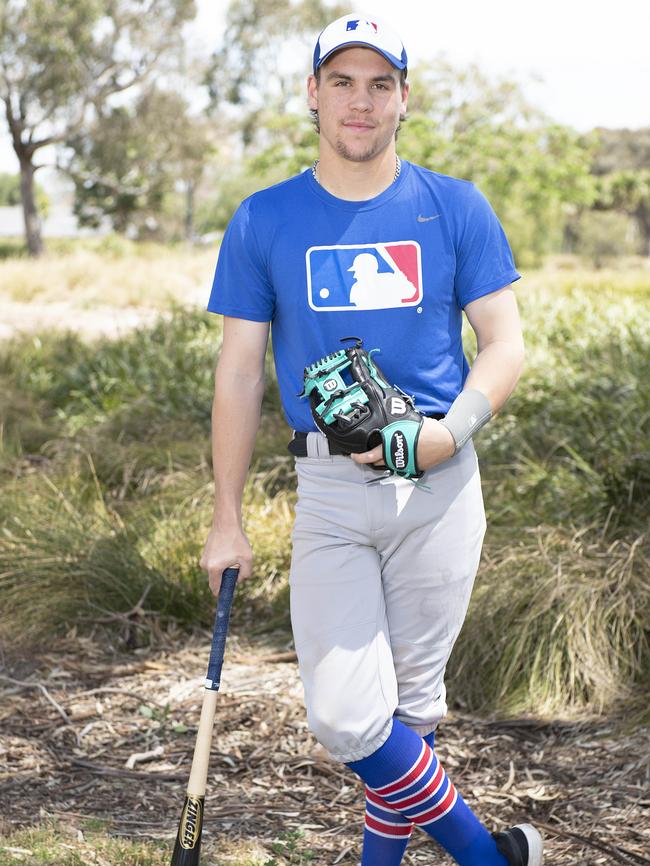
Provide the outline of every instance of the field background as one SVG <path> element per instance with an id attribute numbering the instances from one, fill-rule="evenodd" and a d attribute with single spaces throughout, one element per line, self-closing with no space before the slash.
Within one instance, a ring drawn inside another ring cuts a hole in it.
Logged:
<path id="1" fill-rule="evenodd" d="M 217 249 L 140 244 L 113 237 L 56 247 L 35 262 L 10 253 L 0 264 L 0 301 L 4 314 L 0 345 L 0 581 L 2 814 L 0 864 L 159 864 L 168 857 L 191 755 L 213 606 L 198 560 L 211 515 L 210 409 L 214 366 L 220 343 L 220 321 L 204 312 Z M 517 390 L 501 414 L 477 438 L 489 527 L 474 598 L 447 675 L 452 711 L 441 730 L 440 751 L 459 788 L 492 827 L 530 816 L 545 827 L 551 862 L 560 864 L 647 863 L 647 858 L 649 655 L 650 542 L 648 538 L 650 387 L 650 272 L 644 258 L 617 260 L 596 271 L 565 255 L 527 272 L 516 287 L 526 331 L 527 366 Z M 245 499 L 246 528 L 256 553 L 255 577 L 238 589 L 213 753 L 205 851 L 211 864 L 358 863 L 360 792 L 351 774 L 327 760 L 306 729 L 288 619 L 287 584 L 294 473 L 270 361 L 263 419 Z M 431 847 L 419 836 L 405 863 L 431 863 Z"/>
<path id="2" fill-rule="evenodd" d="M 195 738 L 214 602 L 198 562 L 211 517 L 210 413 L 222 323 L 204 311 L 221 238 L 237 206 L 249 194 L 310 168 L 320 153 L 314 118 L 305 104 L 305 79 L 319 32 L 349 7 L 330 0 L 2 0 L 0 16 L 0 866 L 161 866 L 168 863 Z M 520 385 L 502 412 L 477 438 L 489 526 L 471 608 L 446 675 L 452 708 L 437 736 L 437 749 L 460 791 L 492 830 L 531 818 L 545 834 L 549 862 L 563 866 L 650 863 L 650 541 L 650 128 L 633 85 L 649 67 L 641 0 L 623 0 L 613 11 L 597 4 L 504 4 L 498 16 L 477 1 L 441 7 L 404 0 L 397 25 L 409 50 L 409 111 L 398 132 L 398 155 L 434 172 L 472 181 L 485 194 L 503 226 L 523 278 L 516 286 L 525 328 L 528 361 Z M 262 420 L 245 494 L 244 521 L 256 555 L 254 578 L 238 587 L 210 767 L 203 866 L 355 866 L 359 861 L 363 805 L 358 780 L 322 752 L 307 728 L 289 621 L 287 578 L 294 504 L 294 470 L 270 355 Z M 410 843 L 404 866 L 450 863 L 421 833 Z M 385 0 L 374 0 L 366 14 L 394 16 Z"/>

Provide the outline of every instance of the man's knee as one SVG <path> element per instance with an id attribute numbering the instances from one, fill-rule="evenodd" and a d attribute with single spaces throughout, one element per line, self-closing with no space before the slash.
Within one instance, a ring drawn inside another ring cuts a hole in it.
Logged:
<path id="1" fill-rule="evenodd" d="M 307 708 L 307 718 L 310 729 L 318 741 L 330 754 L 336 760 L 343 763 L 362 759 L 377 750 L 389 736 L 392 724 L 392 715 L 383 712 L 372 715 L 355 713 L 338 701 L 315 703 Z M 363 707 L 362 701 L 358 701 L 359 707 Z"/>

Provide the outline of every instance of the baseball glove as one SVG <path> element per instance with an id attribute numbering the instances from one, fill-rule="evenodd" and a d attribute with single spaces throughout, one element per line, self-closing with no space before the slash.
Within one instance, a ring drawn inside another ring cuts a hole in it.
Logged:
<path id="1" fill-rule="evenodd" d="M 304 373 L 305 388 L 301 396 L 309 398 L 312 415 L 317 426 L 342 453 L 362 453 L 381 444 L 385 464 L 382 468 L 406 478 L 420 478 L 423 473 L 418 469 L 416 457 L 418 440 L 424 417 L 414 408 L 413 399 L 398 388 L 389 384 L 372 358 L 378 349 L 366 352 L 359 337 L 346 337 L 342 341 L 354 340 L 356 345 L 335 352 L 306 367 Z"/>

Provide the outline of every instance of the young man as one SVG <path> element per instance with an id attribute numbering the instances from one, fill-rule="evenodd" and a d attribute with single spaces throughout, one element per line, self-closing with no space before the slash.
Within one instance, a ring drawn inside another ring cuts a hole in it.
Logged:
<path id="1" fill-rule="evenodd" d="M 209 309 L 225 316 L 222 351 L 216 373 L 213 425 L 215 519 L 201 560 L 216 594 L 224 568 L 238 562 L 242 580 L 252 573 L 252 553 L 241 524 L 241 498 L 260 416 L 265 350 L 271 325 L 276 368 L 286 417 L 295 432 L 290 449 L 296 456 L 298 492 L 291 573 L 291 615 L 310 728 L 336 760 L 346 763 L 366 784 L 367 803 L 362 866 L 398 866 L 414 824 L 420 825 L 463 866 L 540 866 L 543 842 L 535 829 L 527 824 L 493 835 L 478 821 L 446 775 L 434 752 L 434 730 L 446 713 L 444 670 L 464 618 L 478 564 L 485 525 L 478 466 L 470 436 L 502 406 L 517 382 L 523 362 L 523 343 L 512 282 L 519 279 L 504 232 L 486 199 L 470 182 L 441 175 L 398 159 L 395 134 L 407 108 L 406 53 L 399 37 L 383 24 L 349 14 L 327 26 L 317 41 L 307 97 L 319 131 L 319 158 L 312 169 L 244 200 L 223 238 Z M 377 469 L 382 449 L 343 456 L 318 432 L 302 392 L 304 367 L 341 347 L 341 337 L 359 334 L 368 349 L 380 348 L 379 363 L 386 378 L 413 396 L 425 418 L 416 449 L 422 485 Z M 477 336 L 478 354 L 470 371 L 460 344 L 463 309 Z"/>

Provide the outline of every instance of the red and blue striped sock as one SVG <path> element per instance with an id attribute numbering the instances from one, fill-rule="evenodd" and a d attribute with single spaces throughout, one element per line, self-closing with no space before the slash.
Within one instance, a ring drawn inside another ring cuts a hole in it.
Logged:
<path id="1" fill-rule="evenodd" d="M 376 795 L 366 785 L 366 808 L 361 866 L 398 866 L 401 862 L 413 829 L 413 822 Z M 424 741 L 433 749 L 435 732 L 431 732 L 424 737 Z"/>
<path id="2" fill-rule="evenodd" d="M 508 866 L 508 860 L 497 850 L 495 840 L 469 808 L 450 781 L 433 751 L 421 737 L 397 720 L 394 720 L 390 736 L 372 755 L 347 765 L 361 777 L 368 787 L 368 796 L 372 802 L 386 803 L 405 818 L 421 827 L 449 852 L 460 866 Z"/>

